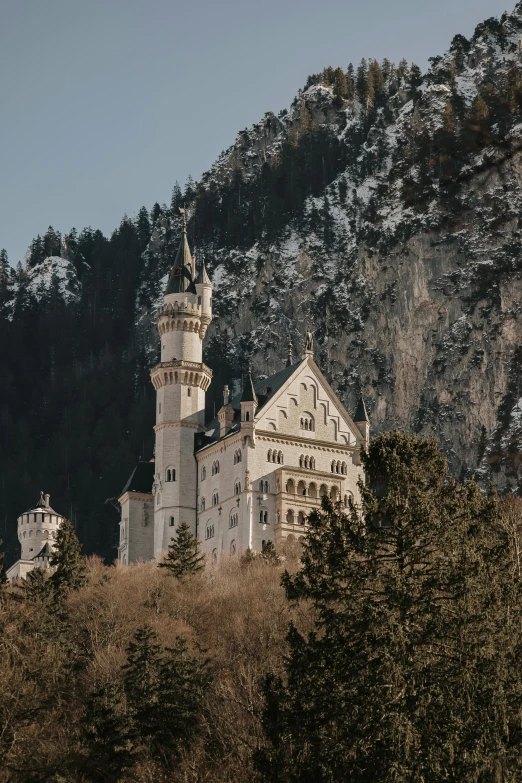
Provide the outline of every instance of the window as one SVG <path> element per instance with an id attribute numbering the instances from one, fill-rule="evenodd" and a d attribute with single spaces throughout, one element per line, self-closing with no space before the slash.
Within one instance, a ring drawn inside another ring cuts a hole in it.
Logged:
<path id="1" fill-rule="evenodd" d="M 206 502 L 204 497 L 202 497 L 200 503 L 200 510 L 203 511 L 205 510 Z"/>
<path id="2" fill-rule="evenodd" d="M 161 413 L 161 401 L 159 404 L 159 409 L 158 411 L 160 415 Z"/>
<path id="3" fill-rule="evenodd" d="M 187 392 L 187 396 L 189 396 L 190 398 L 191 394 L 191 389 L 192 388 L 188 387 Z"/>
<path id="4" fill-rule="evenodd" d="M 260 483 L 260 492 L 263 493 L 269 493 L 270 489 L 269 488 L 269 484 L 267 480 L 261 480 Z"/>
<path id="5" fill-rule="evenodd" d="M 306 414 L 300 418 L 300 429 L 307 431 L 314 431 L 314 420 L 311 414 Z"/>
<path id="6" fill-rule="evenodd" d="M 247 411 L 245 415 L 245 421 L 248 422 L 250 421 L 250 413 Z"/>
<path id="7" fill-rule="evenodd" d="M 346 462 L 342 462 L 341 468 L 341 472 L 343 475 L 347 475 L 347 464 Z"/>
<path id="8" fill-rule="evenodd" d="M 198 306 L 200 306 L 202 301 L 202 297 L 200 296 L 198 296 Z"/>
<path id="9" fill-rule="evenodd" d="M 217 460 L 213 462 L 212 467 L 212 475 L 216 475 L 220 472 L 220 468 L 219 461 Z"/>
<path id="10" fill-rule="evenodd" d="M 213 495 L 212 496 L 212 503 L 213 505 L 217 505 L 219 502 L 219 496 L 217 491 L 214 491 Z"/>
<path id="11" fill-rule="evenodd" d="M 241 449 L 237 449 L 234 453 L 234 464 L 237 464 L 241 462 L 242 460 L 242 456 Z"/>
<path id="12" fill-rule="evenodd" d="M 176 472 L 174 468 L 168 468 L 166 471 L 166 480 L 167 482 L 171 482 L 176 480 Z"/>
<path id="13" fill-rule="evenodd" d="M 172 516 L 170 516 L 169 521 L 169 527 L 174 527 L 175 523 L 174 521 L 174 517 Z"/>
<path id="14" fill-rule="evenodd" d="M 261 508 L 259 514 L 259 522 L 262 524 L 268 524 L 268 511 L 267 509 Z"/>
<path id="15" fill-rule="evenodd" d="M 238 514 L 234 512 L 233 514 L 232 512 L 229 518 L 229 528 L 232 528 L 238 526 Z"/>
<path id="16" fill-rule="evenodd" d="M 203 466 L 201 470 L 201 481 L 204 481 L 206 478 L 206 466 Z"/>
<path id="17" fill-rule="evenodd" d="M 234 493 L 235 495 L 239 495 L 241 492 L 241 485 L 240 481 L 236 481 L 234 487 Z"/>
<path id="18" fill-rule="evenodd" d="M 236 554 L 236 543 L 233 539 L 230 545 L 230 553 L 232 556 Z"/>
<path id="19" fill-rule="evenodd" d="M 267 461 L 270 462 L 272 461 L 272 451 L 270 448 L 267 453 Z"/>
<path id="20" fill-rule="evenodd" d="M 209 521 L 206 525 L 205 530 L 205 540 L 207 540 L 213 537 L 214 537 L 214 524 Z"/>

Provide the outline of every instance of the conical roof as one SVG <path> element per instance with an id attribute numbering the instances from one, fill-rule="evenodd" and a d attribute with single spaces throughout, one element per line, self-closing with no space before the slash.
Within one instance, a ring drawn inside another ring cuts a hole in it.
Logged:
<path id="1" fill-rule="evenodd" d="M 207 284 L 211 285 L 211 282 L 206 270 L 205 262 L 202 260 L 196 280 L 196 284 Z"/>
<path id="2" fill-rule="evenodd" d="M 252 379 L 251 372 L 249 369 L 248 377 L 246 381 L 244 386 L 243 391 L 240 402 L 255 402 L 257 405 L 257 396 L 255 392 L 254 385 Z"/>
<path id="3" fill-rule="evenodd" d="M 369 419 L 364 401 L 362 394 L 361 394 L 356 410 L 354 417 L 354 422 L 368 422 L 369 424 Z"/>
<path id="4" fill-rule="evenodd" d="M 188 243 L 186 225 L 185 211 L 183 209 L 183 221 L 181 241 L 170 273 L 165 294 L 178 293 L 182 293 L 186 292 L 196 294 L 194 283 L 192 276 L 192 257 Z"/>

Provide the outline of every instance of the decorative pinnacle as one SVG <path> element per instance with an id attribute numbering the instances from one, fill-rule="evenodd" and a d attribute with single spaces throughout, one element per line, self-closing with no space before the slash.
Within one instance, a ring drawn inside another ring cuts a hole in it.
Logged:
<path id="1" fill-rule="evenodd" d="M 288 345 L 288 349 L 287 362 L 286 366 L 289 367 L 293 364 L 293 347 L 292 342 L 293 341 L 289 340 Z"/>

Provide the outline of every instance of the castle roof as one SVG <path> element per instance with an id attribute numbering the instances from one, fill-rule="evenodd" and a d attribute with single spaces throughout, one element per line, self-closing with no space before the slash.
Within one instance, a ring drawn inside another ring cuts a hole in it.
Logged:
<path id="1" fill-rule="evenodd" d="M 135 492 L 145 494 L 151 494 L 154 479 L 155 463 L 139 461 L 121 492 L 119 496 L 120 497 L 127 492 Z"/>
<path id="2" fill-rule="evenodd" d="M 34 558 L 31 558 L 34 560 L 42 558 L 51 558 L 53 554 L 53 550 L 50 545 L 49 542 L 46 542 L 43 547 L 37 555 L 36 554 Z"/>
<path id="3" fill-rule="evenodd" d="M 206 284 L 211 285 L 210 279 L 208 275 L 204 261 L 202 261 L 199 270 L 196 281 L 196 284 Z"/>
<path id="4" fill-rule="evenodd" d="M 192 257 L 188 243 L 185 214 L 183 212 L 183 221 L 182 234 L 179 247 L 169 277 L 165 293 L 167 294 L 178 293 L 197 293 L 194 284 L 192 276 Z"/>
<path id="5" fill-rule="evenodd" d="M 252 379 L 251 372 L 249 369 L 248 377 L 244 386 L 240 402 L 255 402 L 257 405 L 257 397 L 254 389 L 254 385 Z"/>
<path id="6" fill-rule="evenodd" d="M 267 378 L 263 378 L 252 384 L 252 392 L 255 396 L 257 400 L 257 410 L 260 411 L 263 407 L 279 390 L 305 360 L 300 360 L 291 365 L 284 368 L 271 376 Z M 195 448 L 198 450 L 214 443 L 220 440 L 220 427 L 218 417 L 215 417 L 207 426 L 206 431 L 203 436 L 202 442 Z M 233 408 L 235 412 L 239 413 L 241 409 L 241 401 L 245 401 L 243 398 L 244 391 L 232 397 L 229 403 Z M 238 419 L 233 425 L 225 437 L 235 433 L 240 429 L 240 423 Z M 248 384 L 244 384 L 246 388 Z"/>

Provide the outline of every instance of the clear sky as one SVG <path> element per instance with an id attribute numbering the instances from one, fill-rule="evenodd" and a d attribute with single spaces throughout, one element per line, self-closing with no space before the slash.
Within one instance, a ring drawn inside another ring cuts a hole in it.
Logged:
<path id="1" fill-rule="evenodd" d="M 259 119 L 265 111 L 286 108 L 309 75 L 327 66 L 357 64 L 363 56 L 398 61 L 403 57 L 425 68 L 429 57 L 443 52 L 456 32 L 470 36 L 478 22 L 513 8 L 514 0 L 252 0 L 0 0 L 0 247 L 6 246 L 12 264 L 23 258 L 29 242 L 38 233 L 43 234 L 50 223 L 61 232 L 90 225 L 109 234 L 125 213 L 132 217 L 144 203 L 149 209 L 155 201 L 168 202 L 175 179 L 182 185 L 190 173 L 196 180 L 234 140 L 237 132 Z"/>

